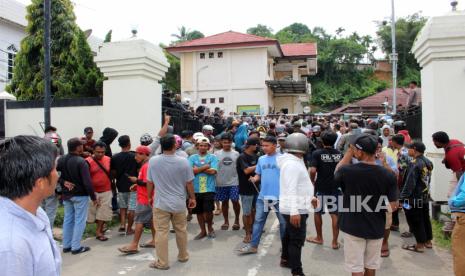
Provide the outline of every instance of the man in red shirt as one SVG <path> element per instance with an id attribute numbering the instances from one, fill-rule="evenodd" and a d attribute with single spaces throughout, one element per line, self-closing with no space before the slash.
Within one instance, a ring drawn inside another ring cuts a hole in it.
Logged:
<path id="1" fill-rule="evenodd" d="M 438 131 L 432 135 L 433 142 L 437 148 L 444 148 L 445 152 L 445 157 L 443 163 L 445 164 L 446 168 L 451 169 L 455 173 L 457 180 L 461 177 L 465 170 L 465 146 L 461 141 L 453 139 L 449 139 L 448 134 L 442 131 Z"/>
<path id="2" fill-rule="evenodd" d="M 104 236 L 104 232 L 103 230 L 105 222 L 111 221 L 112 217 L 111 198 L 112 200 L 112 182 L 110 176 L 110 168 L 111 158 L 105 156 L 106 145 L 102 142 L 97 142 L 94 147 L 92 156 L 86 159 L 89 165 L 91 179 L 94 190 L 95 191 L 97 200 L 95 204 L 91 204 L 88 215 L 87 223 L 97 223 L 96 234 L 96 238 L 101 241 L 106 241 L 109 239 Z"/>
<path id="3" fill-rule="evenodd" d="M 84 145 L 84 150 L 82 156 L 82 157 L 86 158 L 91 156 L 93 152 L 93 149 L 96 143 L 96 142 L 93 138 L 93 136 L 94 132 L 92 127 L 86 127 L 84 130 L 84 135 L 81 139 Z"/>
<path id="4" fill-rule="evenodd" d="M 129 177 L 129 180 L 135 185 L 131 186 L 131 191 L 137 190 L 137 203 L 135 213 L 135 232 L 133 240 L 129 245 L 118 248 L 121 253 L 128 254 L 134 254 L 139 252 L 138 248 L 140 240 L 145 224 L 151 224 L 152 240 L 139 246 L 143 248 L 155 248 L 155 241 L 154 243 L 155 231 L 153 221 L 152 204 L 150 203 L 153 199 L 154 193 L 148 195 L 147 186 L 147 179 L 148 163 L 151 152 L 151 148 L 147 146 L 140 146 L 136 148 L 135 160 L 141 165 L 138 177 Z"/>

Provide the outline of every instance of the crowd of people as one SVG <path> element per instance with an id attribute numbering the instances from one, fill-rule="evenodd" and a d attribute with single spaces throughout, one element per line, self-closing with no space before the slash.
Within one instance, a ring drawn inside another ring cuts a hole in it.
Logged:
<path id="1" fill-rule="evenodd" d="M 169 116 L 165 115 L 163 126 L 156 135 L 147 133 L 141 136 L 138 145 L 134 145 L 129 136 L 111 128 L 105 128 L 100 140 L 94 140 L 93 127 L 85 127 L 84 136 L 68 139 L 66 155 L 57 128 L 47 127 L 44 138 L 29 136 L 18 136 L 0 141 L 0 224 L 4 226 L 0 232 L 0 255 L 4 261 L 6 275 L 60 275 L 61 256 L 51 231 L 60 201 L 64 209 L 62 252 L 77 255 L 91 250 L 80 243 L 87 223 L 96 223 L 96 240 L 103 242 L 109 240 L 105 233 L 114 213 L 118 211 L 119 221 L 118 233 L 134 236 L 131 242 L 118 248 L 121 254 L 138 254 L 140 248 L 155 248 L 156 260 L 149 267 L 164 270 L 171 268 L 168 256 L 168 234 L 175 232 L 179 263 L 189 261 L 187 226 L 195 214 L 199 230 L 193 242 L 216 238 L 219 229 L 245 232 L 237 238 L 244 244 L 236 252 L 241 255 L 257 254 L 269 212 L 274 212 L 278 220 L 281 243 L 280 267 L 290 268 L 291 275 L 304 275 L 302 263 L 302 249 L 306 241 L 317 246 L 324 244 L 323 215 L 328 212 L 331 220 L 331 249 L 341 249 L 340 234 L 343 238 L 345 269 L 353 275 L 374 275 L 382 260 L 390 255 L 389 239 L 391 231 L 399 231 L 399 216 L 404 214 L 410 231 L 402 233 L 403 237 L 413 236 L 417 243 L 401 245 L 403 249 L 419 254 L 434 246 L 429 210 L 430 186 L 433 164 L 425 155 L 425 144 L 410 137 L 405 122 L 389 119 L 373 119 L 353 118 L 346 120 L 334 117 L 280 116 L 259 117 L 247 116 L 224 118 L 219 115 L 224 126 L 220 132 L 205 124 L 201 132 L 186 130 L 174 135 Z M 431 135 L 435 146 L 445 150 L 444 165 L 455 173 L 451 186 L 449 206 L 455 222 L 451 224 L 455 275 L 465 275 L 465 187 L 463 173 L 465 169 L 465 145 L 440 131 Z M 316 235 L 307 235 L 307 219 L 313 216 Z M 222 215 L 224 222 L 217 228 L 213 223 L 214 215 Z M 114 155 L 110 146 L 116 141 L 122 150 Z M 150 240 L 141 242 L 143 231 L 151 232 Z"/>

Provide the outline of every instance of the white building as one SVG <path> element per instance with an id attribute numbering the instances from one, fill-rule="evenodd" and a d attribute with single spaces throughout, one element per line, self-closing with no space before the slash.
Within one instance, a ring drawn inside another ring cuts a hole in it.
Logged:
<path id="1" fill-rule="evenodd" d="M 224 33 L 182 43 L 166 48 L 169 52 L 180 58 L 181 66 L 181 94 L 183 99 L 188 99 L 191 105 L 195 107 L 202 105 L 212 110 L 217 106 L 227 113 L 245 113 L 267 114 L 272 112 L 301 113 L 305 104 L 309 99 L 311 89 L 306 77 L 317 73 L 317 51 L 315 43 L 281 44 L 276 40 L 257 36 L 229 31 Z"/>
<path id="2" fill-rule="evenodd" d="M 27 25 L 26 14 L 26 6 L 23 4 L 14 0 L 0 0 L 0 92 L 4 91 L 6 86 L 12 78 L 13 76 L 14 59 L 16 54 L 20 49 L 21 40 L 26 36 L 25 29 Z M 103 43 L 101 39 L 91 35 L 91 29 L 86 32 L 88 42 L 94 55 L 94 57 Z"/>
<path id="3" fill-rule="evenodd" d="M 17 52 L 20 48 L 20 43 L 25 34 L 25 29 L 27 22 L 25 17 L 26 11 L 24 5 L 14 0 L 0 0 L 0 92 L 4 90 L 6 85 L 11 79 L 13 75 L 14 58 Z"/>

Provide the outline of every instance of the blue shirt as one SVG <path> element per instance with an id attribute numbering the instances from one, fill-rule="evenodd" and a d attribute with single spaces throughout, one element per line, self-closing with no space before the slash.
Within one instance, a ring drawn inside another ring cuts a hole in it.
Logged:
<path id="1" fill-rule="evenodd" d="M 61 256 L 55 241 L 53 239 L 49 220 L 44 210 L 39 207 L 35 216 L 18 205 L 8 198 L 0 197 L 0 223 L 1 227 L 0 236 L 0 252 L 1 268 L 0 275 L 29 276 L 59 276 L 61 269 Z"/>
<path id="2" fill-rule="evenodd" d="M 256 166 L 256 174 L 260 175 L 261 181 L 261 189 L 258 198 L 263 200 L 264 199 L 272 199 L 276 200 L 279 198 L 280 190 L 279 186 L 280 186 L 279 180 L 280 178 L 280 171 L 277 165 L 277 157 L 280 155 L 277 153 L 271 156 L 267 155 L 260 157 Z"/>
<path id="3" fill-rule="evenodd" d="M 451 212 L 458 212 L 465 213 L 465 178 L 463 174 L 462 176 L 458 182 L 458 183 L 454 192 L 451 196 L 449 200 L 449 206 L 451 210 Z"/>
<path id="4" fill-rule="evenodd" d="M 211 175 L 204 173 L 199 174 L 195 175 L 194 182 L 194 193 L 199 193 L 216 192 L 216 175 Z M 212 154 L 208 154 L 204 156 L 200 156 L 199 154 L 195 154 L 189 157 L 189 162 L 192 167 L 201 167 L 209 163 L 211 169 L 218 171 L 218 160 L 216 156 Z"/>

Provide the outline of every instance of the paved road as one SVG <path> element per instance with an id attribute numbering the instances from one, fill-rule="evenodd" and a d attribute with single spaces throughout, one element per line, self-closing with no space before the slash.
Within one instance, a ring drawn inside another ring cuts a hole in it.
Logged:
<path id="1" fill-rule="evenodd" d="M 180 263 L 176 261 L 177 252 L 174 234 L 170 234 L 170 270 L 166 271 L 153 270 L 148 267 L 149 262 L 154 260 L 154 251 L 149 249 L 141 249 L 140 254 L 129 256 L 120 255 L 116 248 L 131 241 L 132 237 L 119 236 L 114 230 L 109 233 L 110 240 L 106 242 L 101 242 L 94 239 L 88 239 L 83 243 L 93 248 L 90 252 L 75 256 L 68 254 L 63 255 L 63 276 L 77 276 L 98 275 L 102 276 L 119 275 L 234 275 L 242 276 L 269 275 L 290 275 L 290 271 L 279 267 L 280 245 L 278 230 L 278 223 L 274 214 L 270 214 L 265 232 L 262 237 L 259 253 L 255 255 L 239 256 L 234 251 L 241 245 L 243 231 L 226 231 L 216 230 L 218 238 L 211 240 L 193 241 L 193 237 L 197 234 L 198 226 L 195 219 L 188 225 L 190 261 L 186 263 Z M 421 275 L 442 276 L 453 275 L 452 268 L 452 259 L 449 251 L 438 249 L 429 250 L 422 254 L 404 251 L 400 247 L 403 242 L 413 242 L 413 240 L 403 241 L 396 232 L 391 236 L 391 257 L 384 259 L 379 275 Z M 343 269 L 343 249 L 337 251 L 330 249 L 330 231 L 329 218 L 326 214 L 324 222 L 324 232 L 327 238 L 325 245 L 321 246 L 306 243 L 303 253 L 304 272 L 308 275 L 348 275 Z M 313 219 L 308 220 L 308 233 L 315 234 Z M 222 222 L 222 218 L 218 216 L 215 219 L 215 228 L 218 229 Z M 149 239 L 149 234 L 144 234 L 143 241 Z"/>

